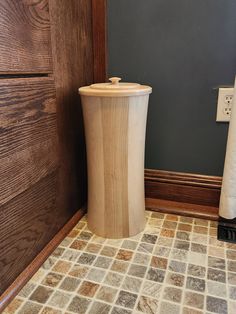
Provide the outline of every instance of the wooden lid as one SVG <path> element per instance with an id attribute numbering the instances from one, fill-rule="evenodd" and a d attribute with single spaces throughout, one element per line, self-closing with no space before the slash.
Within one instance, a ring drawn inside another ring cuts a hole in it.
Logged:
<path id="1" fill-rule="evenodd" d="M 112 82 L 106 83 L 102 83 L 92 84 L 92 85 L 79 88 L 79 93 L 82 95 L 91 96 L 112 97 L 133 96 L 135 96 L 149 94 L 152 92 L 152 88 L 148 86 L 137 84 L 139 83 L 129 83 L 125 82 L 120 83 L 121 78 L 115 77 L 113 77 L 108 79 Z"/>

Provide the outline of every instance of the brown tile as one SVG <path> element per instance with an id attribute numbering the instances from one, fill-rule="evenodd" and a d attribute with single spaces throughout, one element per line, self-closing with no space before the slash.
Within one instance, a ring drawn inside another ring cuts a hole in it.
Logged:
<path id="1" fill-rule="evenodd" d="M 207 304 L 206 302 L 207 307 L 207 311 L 213 312 L 215 313 L 226 314 L 228 313 L 227 306 L 227 301 L 223 299 L 217 298 L 211 296 L 207 296 Z"/>
<path id="2" fill-rule="evenodd" d="M 236 251 L 234 250 L 227 250 L 226 253 L 227 258 L 232 260 L 236 260 Z"/>
<path id="3" fill-rule="evenodd" d="M 96 255 L 95 255 L 88 253 L 85 253 L 81 254 L 81 255 L 78 260 L 78 263 L 81 264 L 92 265 L 95 259 L 96 259 Z"/>
<path id="4" fill-rule="evenodd" d="M 164 228 L 171 229 L 176 229 L 177 225 L 177 222 L 173 221 L 171 221 L 165 220 L 163 223 L 162 227 Z"/>
<path id="5" fill-rule="evenodd" d="M 225 242 L 226 247 L 229 249 L 236 250 L 236 243 L 231 243 L 227 242 L 226 244 Z"/>
<path id="6" fill-rule="evenodd" d="M 179 303 L 181 302 L 182 294 L 182 290 L 177 288 L 171 287 L 165 287 L 164 290 L 163 298 L 166 300 L 168 300 L 174 302 Z"/>
<path id="7" fill-rule="evenodd" d="M 108 269 L 112 261 L 112 259 L 107 257 L 102 256 L 98 256 L 98 257 L 95 262 L 94 265 L 95 266 L 99 268 L 103 268 Z"/>
<path id="8" fill-rule="evenodd" d="M 96 298 L 106 302 L 111 303 L 113 302 L 116 296 L 118 290 L 107 286 L 101 286 L 96 295 Z"/>
<path id="9" fill-rule="evenodd" d="M 226 281 L 226 275 L 224 271 L 221 271 L 216 269 L 208 268 L 208 271 L 207 278 L 211 280 L 220 282 L 225 283 Z"/>
<path id="10" fill-rule="evenodd" d="M 208 267 L 215 268 L 217 268 L 221 270 L 225 270 L 225 260 L 223 259 L 210 256 L 208 256 Z"/>
<path id="11" fill-rule="evenodd" d="M 45 307 L 41 313 L 42 314 L 62 314 L 62 311 L 60 310 L 55 309 L 47 306 L 48 307 Z"/>
<path id="12" fill-rule="evenodd" d="M 76 296 L 75 296 L 71 302 L 68 308 L 68 310 L 73 312 L 75 313 L 84 314 L 88 308 L 91 302 L 91 300 L 82 297 Z"/>
<path id="13" fill-rule="evenodd" d="M 131 292 L 138 293 L 141 287 L 142 281 L 142 280 L 138 278 L 134 278 L 132 277 L 126 276 L 124 281 L 122 285 L 122 289 L 126 290 Z"/>
<path id="14" fill-rule="evenodd" d="M 136 252 L 134 257 L 133 262 L 138 264 L 147 265 L 149 262 L 151 257 L 150 256 L 150 255 L 142 253 L 140 253 Z"/>
<path id="15" fill-rule="evenodd" d="M 229 260 L 228 262 L 227 260 L 228 269 L 229 271 L 236 272 L 236 261 L 233 261 Z"/>
<path id="16" fill-rule="evenodd" d="M 143 313 L 152 314 L 153 314 L 157 313 L 158 303 L 159 302 L 155 299 L 145 296 L 140 296 L 138 302 L 137 306 L 137 310 Z"/>
<path id="17" fill-rule="evenodd" d="M 50 299 L 48 303 L 49 305 L 63 309 L 64 308 L 67 306 L 70 300 L 71 295 L 65 292 L 57 291 L 56 290 Z"/>
<path id="18" fill-rule="evenodd" d="M 208 220 L 196 218 L 194 220 L 194 224 L 199 226 L 203 226 L 208 227 Z"/>
<path id="19" fill-rule="evenodd" d="M 83 250 L 87 244 L 87 242 L 80 240 L 76 240 L 70 245 L 70 249 L 71 248 L 78 250 Z"/>
<path id="20" fill-rule="evenodd" d="M 112 265 L 111 268 L 111 270 L 122 273 L 125 273 L 126 272 L 129 265 L 128 264 L 128 263 L 122 261 L 116 260 L 115 260 Z"/>
<path id="21" fill-rule="evenodd" d="M 34 291 L 30 297 L 30 300 L 35 301 L 39 303 L 46 303 L 46 302 L 52 293 L 54 291 L 50 288 L 49 288 L 42 286 L 38 286 L 35 291 Z"/>
<path id="22" fill-rule="evenodd" d="M 125 240 L 124 241 L 122 245 L 122 248 L 133 250 L 135 250 L 137 247 L 138 246 L 138 242 L 137 241 Z"/>
<path id="23" fill-rule="evenodd" d="M 61 257 L 65 250 L 65 249 L 61 247 L 57 247 L 53 252 L 51 255 L 52 256 L 57 258 Z"/>
<path id="24" fill-rule="evenodd" d="M 83 281 L 78 291 L 79 294 L 89 297 L 93 297 L 99 287 L 99 285 L 92 282 L 87 281 Z"/>
<path id="25" fill-rule="evenodd" d="M 168 260 L 166 258 L 156 257 L 158 256 L 153 256 L 151 262 L 151 266 L 154 267 L 162 269 L 166 269 L 167 268 L 167 264 Z"/>
<path id="26" fill-rule="evenodd" d="M 100 283 L 103 279 L 104 278 L 106 273 L 105 271 L 101 269 L 91 268 L 91 269 L 88 274 L 87 277 L 87 279 Z"/>
<path id="27" fill-rule="evenodd" d="M 204 278 L 206 273 L 206 268 L 202 266 L 191 264 L 189 264 L 188 267 L 188 274 L 196 277 Z"/>
<path id="28" fill-rule="evenodd" d="M 23 307 L 17 312 L 20 314 L 38 314 L 42 308 L 42 305 L 38 304 L 28 301 L 23 305 Z"/>
<path id="29" fill-rule="evenodd" d="M 77 251 L 76 249 L 76 251 L 72 249 L 66 249 L 62 256 L 62 259 L 74 262 L 75 261 L 77 260 L 80 254 L 80 251 Z"/>
<path id="30" fill-rule="evenodd" d="M 6 307 L 3 313 L 4 314 L 9 314 L 16 313 L 17 309 L 20 307 L 23 302 L 24 301 L 20 299 L 16 297 L 16 298 L 12 300 L 10 304 Z"/>
<path id="31" fill-rule="evenodd" d="M 193 228 L 193 232 L 203 234 L 207 234 L 208 232 L 208 228 L 200 226 L 194 226 Z"/>
<path id="32" fill-rule="evenodd" d="M 210 227 L 212 227 L 217 228 L 218 226 L 218 222 L 216 221 L 210 221 Z"/>
<path id="33" fill-rule="evenodd" d="M 176 261 L 172 260 L 171 262 L 170 260 L 169 266 L 169 270 L 174 271 L 172 272 L 185 273 L 186 267 L 186 263 L 180 262 L 181 261 Z"/>
<path id="34" fill-rule="evenodd" d="M 44 279 L 41 284 L 52 287 L 56 287 L 62 279 L 63 277 L 62 275 L 50 272 Z"/>
<path id="35" fill-rule="evenodd" d="M 133 255 L 133 252 L 131 251 L 120 249 L 117 254 L 116 257 L 116 259 L 127 261 L 131 260 Z"/>
<path id="36" fill-rule="evenodd" d="M 102 247 L 102 245 L 93 243 L 89 243 L 86 247 L 85 250 L 86 252 L 93 253 L 98 253 Z"/>
<path id="37" fill-rule="evenodd" d="M 179 240 L 189 241 L 190 239 L 190 233 L 183 231 L 178 231 L 176 234 L 176 238 L 181 239 Z"/>
<path id="38" fill-rule="evenodd" d="M 130 293 L 126 291 L 121 290 L 119 293 L 118 297 L 116 301 L 116 304 L 127 308 L 134 308 L 135 303 L 137 298 L 137 295 L 133 293 Z"/>
<path id="39" fill-rule="evenodd" d="M 89 268 L 85 266 L 78 265 L 74 265 L 71 270 L 70 270 L 68 274 L 71 276 L 81 278 L 81 279 L 85 277 L 89 270 Z"/>
<path id="40" fill-rule="evenodd" d="M 178 221 L 178 216 L 177 215 L 167 214 L 165 218 L 167 220 L 174 221 Z"/>
<path id="41" fill-rule="evenodd" d="M 193 223 L 193 218 L 190 217 L 180 216 L 180 222 L 184 223 L 188 223 L 189 224 Z"/>
<path id="42" fill-rule="evenodd" d="M 21 290 L 18 294 L 18 296 L 26 298 L 32 293 L 36 286 L 36 284 L 30 281 L 21 289 Z"/>
<path id="43" fill-rule="evenodd" d="M 185 291 L 184 301 L 184 305 L 185 305 L 200 309 L 203 309 L 204 305 L 204 295 L 198 293 Z"/>
<path id="44" fill-rule="evenodd" d="M 202 253 L 205 254 L 207 253 L 207 246 L 197 243 L 191 243 L 191 251 L 196 252 Z"/>
<path id="45" fill-rule="evenodd" d="M 175 234 L 175 231 L 171 229 L 161 229 L 161 231 L 160 235 L 164 237 L 174 238 Z"/>
<path id="46" fill-rule="evenodd" d="M 108 314 L 110 312 L 111 306 L 107 304 L 101 302 L 95 301 L 92 305 L 91 309 L 89 310 L 89 314 Z"/>
<path id="47" fill-rule="evenodd" d="M 186 241 L 176 240 L 175 239 L 174 247 L 181 250 L 189 250 L 190 243 Z"/>
<path id="48" fill-rule="evenodd" d="M 72 238 L 76 238 L 80 231 L 75 229 L 72 229 L 68 235 L 67 236 L 67 237 Z"/>
<path id="49" fill-rule="evenodd" d="M 117 252 L 117 248 L 108 246 L 104 246 L 100 254 L 108 257 L 114 257 Z"/>
<path id="50" fill-rule="evenodd" d="M 70 262 L 59 260 L 54 266 L 52 270 L 56 272 L 62 273 L 64 274 L 68 272 L 70 270 L 72 263 Z"/>
<path id="51" fill-rule="evenodd" d="M 138 277 L 143 278 L 146 272 L 147 267 L 142 265 L 131 264 L 130 268 L 129 269 L 128 274 L 130 274 L 130 275 Z"/>
<path id="52" fill-rule="evenodd" d="M 121 284 L 124 276 L 118 273 L 108 272 L 108 273 L 104 281 L 104 283 L 109 285 L 112 286 L 116 287 L 120 287 Z"/>
<path id="53" fill-rule="evenodd" d="M 187 277 L 186 288 L 191 289 L 189 290 L 194 290 L 198 292 L 204 292 L 205 290 L 205 280 L 193 277 L 189 277 L 191 276 Z"/>
<path id="54" fill-rule="evenodd" d="M 178 225 L 178 230 L 190 232 L 192 231 L 192 225 L 188 224 L 180 223 Z"/>
<path id="55" fill-rule="evenodd" d="M 208 254 L 212 256 L 222 258 L 224 259 L 225 257 L 225 252 L 224 248 L 209 246 L 208 249 Z"/>
<path id="56" fill-rule="evenodd" d="M 80 280 L 72 277 L 65 277 L 60 286 L 60 289 L 68 291 L 75 291 L 78 287 L 79 283 L 80 285 Z"/>
<path id="57" fill-rule="evenodd" d="M 163 282 L 164 280 L 165 275 L 165 271 L 154 268 L 149 268 L 146 278 L 149 280 L 157 282 Z"/>
<path id="58" fill-rule="evenodd" d="M 167 275 L 167 279 L 166 280 L 167 284 L 176 286 L 181 287 L 183 287 L 184 283 L 184 281 L 185 277 L 183 275 L 176 273 L 169 272 Z"/>
<path id="59" fill-rule="evenodd" d="M 217 236 L 217 229 L 215 228 L 210 228 L 209 231 L 209 235 L 212 236 Z"/>
<path id="60" fill-rule="evenodd" d="M 160 219 L 164 219 L 165 215 L 165 214 L 157 212 L 152 212 L 151 217 Z"/>

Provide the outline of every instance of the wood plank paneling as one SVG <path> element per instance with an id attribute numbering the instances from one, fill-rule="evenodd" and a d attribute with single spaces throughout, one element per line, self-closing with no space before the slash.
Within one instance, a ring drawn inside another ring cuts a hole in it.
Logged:
<path id="1" fill-rule="evenodd" d="M 58 147 L 56 113 L 56 99 L 54 82 L 52 78 L 28 78 L 16 79 L 0 79 L 0 192 L 0 267 L 0 295 L 15 278 L 27 265 L 62 225 L 61 218 L 56 216 L 57 174 L 59 165 L 58 160 Z M 38 132 L 39 136 L 34 137 Z"/>
<path id="2" fill-rule="evenodd" d="M 32 78 L 30 79 L 2 79 L 0 83 L 0 175 L 1 179 L 0 184 L 0 206 L 7 202 L 18 194 L 22 192 L 48 174 L 55 170 L 58 165 L 57 148 L 57 144 L 56 105 L 56 99 L 54 81 L 49 78 Z M 41 136 L 34 139 L 35 126 Z"/>
<path id="3" fill-rule="evenodd" d="M 48 7 L 48 0 L 0 0 L 0 73 L 48 73 L 52 72 L 52 63 L 50 39 L 50 25 Z"/>
<path id="4" fill-rule="evenodd" d="M 58 207 L 62 208 L 73 213 L 85 203 L 87 197 L 86 193 L 87 189 L 86 170 L 86 155 L 82 112 L 78 88 L 82 86 L 91 84 L 93 81 L 93 54 L 92 31 L 92 16 L 91 1 L 83 0 L 49 0 L 49 8 L 51 21 L 51 25 L 54 77 L 56 86 L 57 100 L 58 133 L 60 144 L 60 165 L 59 192 Z"/>

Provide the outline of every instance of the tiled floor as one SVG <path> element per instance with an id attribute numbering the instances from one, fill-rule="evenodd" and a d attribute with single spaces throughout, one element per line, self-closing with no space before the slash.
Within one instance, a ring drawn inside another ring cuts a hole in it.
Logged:
<path id="1" fill-rule="evenodd" d="M 222 313 L 236 314 L 236 245 L 216 241 L 216 223 L 204 220 L 168 215 L 147 211 L 147 223 L 144 232 L 130 239 L 112 240 L 97 237 L 88 231 L 85 216 L 76 226 L 49 258 L 13 301 L 4 313 L 34 314 L 39 313 L 45 314 L 74 313 L 108 314 L 151 313 L 173 314 Z"/>

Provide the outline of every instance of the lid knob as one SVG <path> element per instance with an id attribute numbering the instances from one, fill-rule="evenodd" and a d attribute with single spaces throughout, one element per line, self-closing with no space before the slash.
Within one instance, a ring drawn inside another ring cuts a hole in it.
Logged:
<path id="1" fill-rule="evenodd" d="M 110 80 L 108 81 L 111 81 L 111 84 L 116 85 L 120 83 L 118 82 L 122 79 L 118 77 L 112 77 L 108 79 Z"/>

